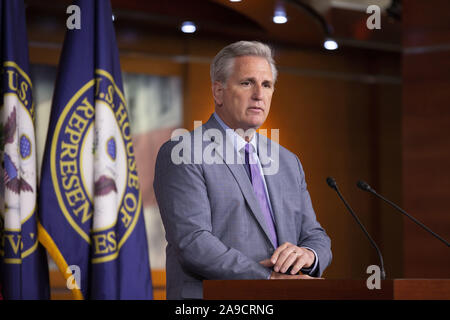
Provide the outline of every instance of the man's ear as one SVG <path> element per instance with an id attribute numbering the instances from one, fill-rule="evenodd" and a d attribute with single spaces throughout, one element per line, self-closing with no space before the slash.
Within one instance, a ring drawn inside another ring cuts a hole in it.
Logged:
<path id="1" fill-rule="evenodd" d="M 224 86 L 221 82 L 217 81 L 215 81 L 212 86 L 213 95 L 215 103 L 218 107 L 222 106 L 223 102 L 223 96 Z"/>

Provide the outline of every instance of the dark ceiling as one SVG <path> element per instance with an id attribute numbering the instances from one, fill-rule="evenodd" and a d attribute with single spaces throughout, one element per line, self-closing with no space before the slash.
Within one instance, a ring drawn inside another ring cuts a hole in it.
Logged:
<path id="1" fill-rule="evenodd" d="M 187 35 L 181 33 L 180 28 L 181 23 L 186 20 L 194 21 L 197 26 L 197 32 L 189 37 L 196 37 L 204 39 L 215 39 L 220 38 L 226 40 L 256 39 L 282 45 L 306 48 L 321 49 L 327 27 L 332 31 L 332 36 L 339 40 L 341 47 L 354 47 L 377 50 L 399 51 L 401 44 L 401 22 L 391 17 L 383 9 L 381 22 L 382 26 L 381 30 L 369 30 L 366 26 L 366 20 L 370 15 L 363 11 L 333 6 L 333 0 L 244 0 L 240 2 L 231 2 L 227 0 L 172 0 L 168 1 L 122 0 L 111 0 L 113 11 L 116 18 L 115 23 L 118 36 L 121 32 L 141 34 L 154 33 L 160 35 L 165 35 L 181 39 Z M 71 0 L 52 1 L 48 0 L 26 0 L 28 25 L 33 30 L 41 30 L 30 38 L 34 41 L 56 43 L 61 42 L 64 32 L 65 19 L 67 18 L 66 9 L 72 2 Z M 286 24 L 278 25 L 272 22 L 273 11 L 277 3 L 284 5 L 289 19 Z"/>

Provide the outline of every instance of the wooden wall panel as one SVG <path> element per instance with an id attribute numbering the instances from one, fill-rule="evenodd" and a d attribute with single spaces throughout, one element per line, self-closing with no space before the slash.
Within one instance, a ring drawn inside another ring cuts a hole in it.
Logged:
<path id="1" fill-rule="evenodd" d="M 450 240 L 450 216 L 449 212 L 450 186 L 450 109 L 449 105 L 450 95 L 450 2 L 442 0 L 432 1 L 409 0 L 404 3 L 404 23 L 403 28 L 405 52 L 403 56 L 403 124 L 402 128 L 403 158 L 403 199 L 404 209 L 444 238 Z M 450 277 L 450 256 L 448 247 L 405 218 L 404 223 L 404 277 L 415 277 L 446 278 Z"/>
<path id="2" fill-rule="evenodd" d="M 396 86 L 384 85 L 379 88 L 379 142 L 378 177 L 379 185 L 375 186 L 378 192 L 396 203 L 401 203 L 402 199 L 402 188 L 401 184 L 402 178 L 402 141 L 401 137 L 402 129 L 401 125 L 402 121 L 401 104 L 401 86 Z M 373 213 L 379 218 L 380 230 L 378 241 L 380 249 L 383 255 L 387 277 L 388 279 L 403 278 L 403 220 L 402 215 L 389 206 L 370 194 L 365 194 L 378 203 L 377 209 L 380 211 Z"/>

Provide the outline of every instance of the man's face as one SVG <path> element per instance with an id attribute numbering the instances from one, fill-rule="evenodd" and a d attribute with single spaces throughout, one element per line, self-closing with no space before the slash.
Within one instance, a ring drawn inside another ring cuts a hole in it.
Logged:
<path id="1" fill-rule="evenodd" d="M 248 130 L 250 127 L 256 129 L 264 123 L 269 113 L 272 95 L 274 90 L 273 77 L 270 65 L 266 59 L 262 57 L 252 56 L 242 56 L 234 59 L 234 66 L 225 86 L 218 82 L 214 83 L 213 88 L 214 97 L 216 102 L 216 112 L 220 117 L 230 128 Z"/>

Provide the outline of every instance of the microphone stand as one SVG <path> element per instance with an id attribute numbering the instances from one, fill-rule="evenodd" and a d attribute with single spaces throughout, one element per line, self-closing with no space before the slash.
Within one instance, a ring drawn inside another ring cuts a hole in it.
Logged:
<path id="1" fill-rule="evenodd" d="M 326 180 L 328 185 L 337 192 L 338 195 L 343 202 L 346 207 L 358 224 L 363 231 L 366 236 L 369 240 L 371 244 L 375 249 L 377 252 L 380 261 L 381 273 L 381 279 L 385 281 L 386 275 L 384 267 L 384 264 L 381 252 L 378 247 L 356 215 L 345 199 L 344 199 L 337 186 L 336 182 L 332 177 L 328 177 Z"/>
<path id="2" fill-rule="evenodd" d="M 422 223 L 410 215 L 394 203 L 391 201 L 380 195 L 365 182 L 361 180 L 357 182 L 357 187 L 364 191 L 370 192 L 393 207 L 406 216 L 418 225 L 427 231 L 435 237 L 441 241 L 449 247 L 450 246 L 449 242 L 444 239 L 440 236 L 434 232 Z"/>

